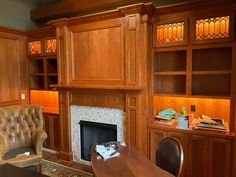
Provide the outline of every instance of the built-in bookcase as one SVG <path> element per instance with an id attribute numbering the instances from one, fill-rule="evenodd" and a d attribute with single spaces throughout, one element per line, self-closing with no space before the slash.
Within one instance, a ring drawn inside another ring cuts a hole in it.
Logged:
<path id="1" fill-rule="evenodd" d="M 37 38 L 29 39 L 28 42 L 28 46 L 29 68 L 29 75 L 30 89 L 39 89 L 39 90 L 43 89 L 47 90 L 52 89 L 51 85 L 54 85 L 58 83 L 57 65 L 56 48 L 56 41 L 55 37 L 40 37 L 42 38 Z"/>

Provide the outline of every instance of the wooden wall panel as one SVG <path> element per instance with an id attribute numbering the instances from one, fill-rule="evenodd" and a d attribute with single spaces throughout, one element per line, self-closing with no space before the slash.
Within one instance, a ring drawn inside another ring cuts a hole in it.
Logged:
<path id="1" fill-rule="evenodd" d="M 0 30 L 0 67 L 1 65 L 0 74 L 0 105 L 7 105 L 24 103 L 28 103 L 28 81 L 27 76 L 28 72 L 26 56 L 26 40 L 25 36 L 16 33 L 9 29 L 5 28 L 4 29 L 5 32 L 1 32 L 2 28 Z M 20 93 L 25 93 L 26 99 L 21 101 Z"/>
<path id="2" fill-rule="evenodd" d="M 187 168 L 187 176 L 196 177 L 208 177 L 208 171 L 209 173 L 208 164 L 209 160 L 208 153 L 209 152 L 208 149 L 209 149 L 208 145 L 208 137 L 195 135 L 191 135 L 190 137 L 189 135 L 189 143 L 188 147 L 189 153 L 188 151 L 189 156 Z"/>
<path id="3" fill-rule="evenodd" d="M 0 97 L 1 101 L 5 102 L 10 101 L 14 101 L 19 100 L 19 92 L 20 88 L 19 75 L 20 75 L 19 68 L 19 63 L 18 56 L 19 54 L 17 49 L 18 43 L 18 41 L 13 39 L 5 38 L 0 38 L 0 46 L 1 50 L 0 55 L 0 62 L 1 68 L 0 72 L 1 80 L 1 88 L 0 93 L 1 93 Z"/>
<path id="4" fill-rule="evenodd" d="M 115 108 L 124 109 L 125 105 L 124 104 L 124 94 L 116 91 L 103 91 L 99 90 L 99 91 L 80 90 L 78 91 L 71 91 L 70 94 L 71 99 L 70 102 L 71 105 L 91 106 L 105 107 L 110 108 Z"/>
<path id="5" fill-rule="evenodd" d="M 231 161 L 228 160 L 231 159 L 231 141 L 229 140 L 218 138 L 211 138 L 209 142 L 210 153 L 209 156 L 210 162 L 209 166 L 210 166 L 209 172 L 209 176 L 212 177 L 230 177 L 230 171 Z"/>
<path id="6" fill-rule="evenodd" d="M 137 121 L 139 117 L 139 110 L 137 107 L 139 106 L 139 102 L 138 95 L 134 94 L 126 94 L 126 113 L 125 130 L 125 139 L 128 144 L 130 144 L 137 145 L 139 136 L 138 124 Z"/>
<path id="7" fill-rule="evenodd" d="M 113 21 L 106 21 L 102 23 L 94 24 L 88 24 L 75 27 L 72 29 L 71 37 L 72 53 L 70 67 L 70 84 L 86 84 L 98 84 L 102 85 L 107 84 L 116 83 L 116 85 L 121 85 L 124 79 L 123 74 L 123 35 L 123 29 L 120 20 L 115 20 Z"/>
<path id="8" fill-rule="evenodd" d="M 48 136 L 44 144 L 44 147 L 55 150 L 59 150 L 60 144 L 60 136 L 58 135 L 58 131 L 60 127 L 59 126 L 59 115 L 57 114 L 52 114 L 44 113 L 44 128 Z"/>

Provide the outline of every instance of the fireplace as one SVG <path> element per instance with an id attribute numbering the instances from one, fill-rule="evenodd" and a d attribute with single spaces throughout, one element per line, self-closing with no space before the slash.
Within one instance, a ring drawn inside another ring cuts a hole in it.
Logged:
<path id="1" fill-rule="evenodd" d="M 92 144 L 100 144 L 104 142 L 111 141 L 124 141 L 124 112 L 122 109 L 112 108 L 108 108 L 89 106 L 85 106 L 71 105 L 71 114 L 72 140 L 72 144 L 73 160 L 82 163 L 89 164 L 90 157 L 89 156 L 89 151 Z M 94 131 L 101 131 L 100 136 L 96 138 L 91 138 L 92 135 L 88 135 L 91 133 L 94 133 Z M 102 136 L 108 134 L 113 134 L 112 136 L 104 137 Z"/>
<path id="2" fill-rule="evenodd" d="M 81 151 L 81 158 L 82 160 L 91 161 L 91 158 L 90 153 L 93 147 L 97 144 L 101 144 L 107 142 L 113 141 L 117 141 L 117 127 L 116 125 L 106 124 L 94 122 L 84 121 L 80 121 L 80 125 Z"/>

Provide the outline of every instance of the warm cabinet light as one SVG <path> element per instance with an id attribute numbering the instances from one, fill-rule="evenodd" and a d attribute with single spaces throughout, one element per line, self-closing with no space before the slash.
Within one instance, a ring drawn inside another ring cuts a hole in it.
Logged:
<path id="1" fill-rule="evenodd" d="M 201 98 L 196 98 L 178 97 L 158 96 L 154 96 L 154 112 L 157 113 L 163 110 L 168 108 L 172 108 L 176 110 L 178 112 L 180 112 L 181 107 L 184 106 L 187 108 L 188 113 L 190 113 L 194 114 L 194 117 L 197 118 L 202 114 L 206 115 L 210 117 L 219 118 L 223 118 L 226 122 L 230 122 L 229 118 L 230 116 L 230 100 L 228 99 L 221 99 Z M 195 112 L 191 112 L 190 109 L 191 105 L 195 105 L 197 107 L 196 108 Z"/>
<path id="2" fill-rule="evenodd" d="M 228 38 L 229 36 L 229 24 L 230 16 L 221 16 L 223 17 L 218 17 L 203 19 L 196 20 L 196 40 L 217 39 L 222 38 Z"/>
<path id="3" fill-rule="evenodd" d="M 48 54 L 52 53 L 56 53 L 56 39 L 49 39 L 45 40 L 46 51 L 44 51 Z"/>
<path id="4" fill-rule="evenodd" d="M 28 42 L 28 52 L 30 55 L 34 55 L 41 54 L 41 41 L 31 41 L 33 42 Z"/>
<path id="5" fill-rule="evenodd" d="M 183 41 L 184 35 L 184 22 L 181 22 L 177 23 L 171 23 L 167 24 L 157 25 L 157 43 L 161 44 L 164 43 L 172 43 L 180 41 Z"/>
<path id="6" fill-rule="evenodd" d="M 30 90 L 30 103 L 32 104 L 39 105 L 43 106 L 43 111 L 49 113 L 53 113 L 57 114 L 59 113 L 58 98 L 58 91 L 52 91 L 34 90 Z"/>

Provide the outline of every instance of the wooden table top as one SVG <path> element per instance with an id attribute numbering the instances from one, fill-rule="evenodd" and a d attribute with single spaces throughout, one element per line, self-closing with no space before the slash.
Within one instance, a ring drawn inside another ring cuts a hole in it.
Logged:
<path id="1" fill-rule="evenodd" d="M 149 161 L 135 146 L 131 145 L 127 145 L 126 147 L 124 146 L 119 146 L 117 149 L 118 152 L 120 152 L 120 156 L 111 158 L 104 161 L 104 159 L 94 150 L 92 153 L 91 157 L 92 167 L 96 176 L 99 177 L 174 177 L 173 175 L 163 170 Z"/>
<path id="2" fill-rule="evenodd" d="M 30 170 L 26 168 L 23 168 L 17 167 L 13 165 L 6 163 L 8 164 L 4 164 L 0 166 L 0 177 L 18 177 L 16 176 L 21 177 L 49 177 L 46 175 L 44 175 L 35 171 Z"/>

